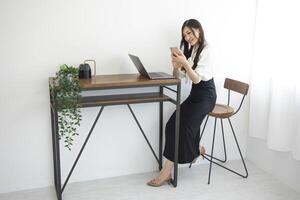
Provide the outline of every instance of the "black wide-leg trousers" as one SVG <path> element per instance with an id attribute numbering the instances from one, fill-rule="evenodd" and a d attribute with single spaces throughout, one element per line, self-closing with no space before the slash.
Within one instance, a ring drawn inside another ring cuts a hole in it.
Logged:
<path id="1" fill-rule="evenodd" d="M 215 87 L 213 79 L 207 81 L 202 81 L 197 84 L 193 84 L 191 92 L 188 98 L 181 104 L 180 109 L 180 121 L 179 138 L 178 163 L 182 164 L 189 163 L 199 156 L 200 126 L 203 120 L 207 114 L 213 110 L 216 100 L 216 94 Z M 163 155 L 170 161 L 174 161 L 175 139 L 175 126 L 176 110 L 174 112 L 168 121 L 165 128 L 165 146 Z"/>

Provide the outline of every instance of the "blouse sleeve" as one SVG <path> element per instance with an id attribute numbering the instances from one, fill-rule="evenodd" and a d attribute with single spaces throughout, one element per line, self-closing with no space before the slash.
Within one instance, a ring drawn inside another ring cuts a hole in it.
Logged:
<path id="1" fill-rule="evenodd" d="M 209 50 L 208 44 L 207 46 L 205 46 L 200 54 L 200 57 L 197 65 L 195 69 L 195 72 L 200 76 L 200 80 L 206 81 L 210 80 L 213 76 L 212 75 L 212 70 L 213 72 L 211 61 Z"/>

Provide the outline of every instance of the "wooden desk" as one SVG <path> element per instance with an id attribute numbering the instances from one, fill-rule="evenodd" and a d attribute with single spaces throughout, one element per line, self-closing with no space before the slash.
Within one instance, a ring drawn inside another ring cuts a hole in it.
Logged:
<path id="1" fill-rule="evenodd" d="M 154 156 L 158 163 L 159 169 L 162 169 L 162 151 L 163 129 L 163 102 L 170 102 L 176 105 L 176 116 L 175 139 L 175 147 L 174 151 L 175 155 L 174 166 L 174 173 L 172 181 L 173 186 L 177 187 L 178 159 L 179 129 L 180 109 L 180 91 L 181 87 L 179 79 L 171 79 L 151 80 L 141 76 L 138 74 L 120 74 L 116 75 L 98 75 L 89 79 L 80 79 L 80 85 L 83 91 L 92 90 L 118 89 L 125 88 L 134 88 L 157 87 L 159 92 L 145 93 L 123 94 L 111 95 L 83 96 L 80 100 L 80 107 L 101 107 L 98 114 L 78 155 L 63 185 L 61 183 L 61 176 L 60 153 L 58 131 L 58 113 L 50 97 L 51 111 L 51 125 L 52 131 L 53 153 L 54 175 L 54 182 L 58 200 L 62 200 L 62 194 L 75 167 L 82 153 L 105 106 L 120 105 L 127 105 L 138 126 Z M 130 104 L 143 103 L 149 103 L 152 102 L 159 102 L 159 156 L 157 157 L 138 120 L 130 106 Z M 164 94 L 164 89 L 166 89 L 176 93 L 176 100 Z M 176 90 L 175 90 L 167 86 L 176 86 Z M 49 78 L 50 85 L 54 78 Z"/>

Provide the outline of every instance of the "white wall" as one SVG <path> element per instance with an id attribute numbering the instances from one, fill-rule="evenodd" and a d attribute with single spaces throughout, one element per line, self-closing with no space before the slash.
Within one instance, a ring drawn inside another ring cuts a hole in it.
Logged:
<path id="1" fill-rule="evenodd" d="M 248 81 L 255 9 L 255 0 L 242 1 L 236 0 L 183 0 L 148 1 L 134 0 L 114 0 L 110 1 L 82 0 L 61 1 L 57 0 L 29 0 L 25 1 L 9 0 L 0 0 L 0 58 L 1 62 L 0 85 L 1 92 L 0 109 L 0 193 L 53 185 L 53 172 L 49 109 L 48 76 L 54 76 L 59 64 L 65 63 L 77 66 L 85 59 L 96 59 L 98 74 L 129 73 L 137 73 L 127 56 L 128 52 L 138 54 L 150 71 L 171 71 L 168 46 L 178 45 L 180 38 L 180 29 L 183 21 L 189 18 L 195 18 L 201 21 L 208 40 L 214 49 L 216 80 L 220 101 L 225 100 L 222 88 L 224 76 Z M 70 181 L 81 181 L 156 170 L 157 166 L 153 157 L 130 114 L 125 106 L 106 107 L 94 132 Z M 63 177 L 67 173 L 99 108 L 82 109 L 83 119 L 80 135 L 76 140 L 72 152 L 65 150 L 62 154 L 62 165 Z M 150 140 L 157 149 L 157 126 L 158 108 L 156 104 L 141 104 L 133 106 Z M 233 119 L 243 152 L 246 147 L 248 100 L 239 116 Z M 165 109 L 165 120 L 167 120 L 174 108 L 168 103 Z M 228 145 L 228 151 L 234 153 L 229 159 L 236 159 L 237 155 L 232 145 Z M 183 85 L 183 98 L 187 96 L 189 85 Z"/>

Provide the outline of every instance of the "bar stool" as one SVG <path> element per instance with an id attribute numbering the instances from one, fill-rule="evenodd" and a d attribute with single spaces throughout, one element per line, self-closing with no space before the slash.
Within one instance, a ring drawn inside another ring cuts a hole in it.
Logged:
<path id="1" fill-rule="evenodd" d="M 210 162 L 209 171 L 208 184 L 210 184 L 211 171 L 212 165 L 213 163 L 223 168 L 244 178 L 248 178 L 248 173 L 242 154 L 235 134 L 230 118 L 231 117 L 237 113 L 240 109 L 243 103 L 244 99 L 248 92 L 249 86 L 248 84 L 238 81 L 232 79 L 226 78 L 224 84 L 224 88 L 228 90 L 228 98 L 227 105 L 223 104 L 216 104 L 213 110 L 213 111 L 208 114 L 202 131 L 200 137 L 200 142 L 202 137 L 209 117 L 213 117 L 215 118 L 214 125 L 213 137 L 211 151 L 211 155 L 206 154 L 205 153 L 204 158 Z M 243 165 L 244 165 L 245 175 L 244 175 L 226 167 L 220 164 L 220 162 L 225 163 L 227 160 L 227 155 L 226 150 L 224 133 L 223 124 L 223 119 L 227 119 L 230 125 L 235 140 Z M 213 156 L 214 150 L 215 136 L 217 119 L 220 119 L 221 123 L 222 134 L 224 154 L 224 159 L 220 159 Z M 234 109 L 230 106 L 230 101 L 231 91 L 233 91 L 242 94 L 243 96 L 241 100 L 240 104 L 237 110 L 235 112 Z M 191 167 L 192 163 L 191 162 L 189 167 Z"/>

